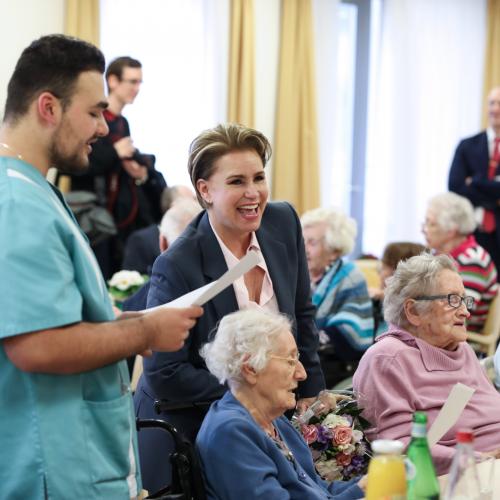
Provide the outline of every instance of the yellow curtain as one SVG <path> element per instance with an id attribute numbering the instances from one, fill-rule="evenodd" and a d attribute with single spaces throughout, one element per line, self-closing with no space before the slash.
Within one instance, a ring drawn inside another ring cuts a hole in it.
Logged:
<path id="1" fill-rule="evenodd" d="M 65 34 L 77 37 L 92 43 L 99 47 L 100 16 L 99 15 L 99 0 L 66 0 L 65 21 Z"/>
<path id="2" fill-rule="evenodd" d="M 254 9 L 253 0 L 231 0 L 230 34 L 229 86 L 228 93 L 228 121 L 239 123 L 254 128 Z"/>
<path id="3" fill-rule="evenodd" d="M 99 15 L 99 0 L 65 0 L 65 34 L 77 37 L 92 43 L 99 47 L 100 16 Z M 71 191 L 71 178 L 66 175 L 60 175 L 57 181 L 58 187 L 64 193 Z M 49 171 L 53 182 L 55 182 L 55 173 Z"/>
<path id="4" fill-rule="evenodd" d="M 487 36 L 485 64 L 484 85 L 483 94 L 485 103 L 490 90 L 494 87 L 500 86 L 500 0 L 488 0 L 487 19 Z M 484 106 L 483 119 L 483 124 L 486 128 L 488 122 L 487 110 Z"/>
<path id="5" fill-rule="evenodd" d="M 319 175 L 318 142 L 316 107 L 314 49 L 312 9 L 311 0 L 282 0 L 282 19 L 275 141 L 275 148 L 273 174 L 273 199 L 290 201 L 300 214 L 319 205 Z"/>

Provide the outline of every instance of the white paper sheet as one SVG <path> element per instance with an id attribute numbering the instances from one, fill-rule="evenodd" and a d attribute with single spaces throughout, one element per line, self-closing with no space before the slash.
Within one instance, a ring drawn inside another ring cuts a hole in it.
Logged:
<path id="1" fill-rule="evenodd" d="M 437 417 L 430 428 L 427 435 L 430 448 L 437 443 L 442 437 L 457 421 L 465 407 L 475 391 L 475 390 L 461 383 L 457 383 L 453 387 Z"/>
<path id="2" fill-rule="evenodd" d="M 261 258 L 260 254 L 254 251 L 249 251 L 246 256 L 239 261 L 237 265 L 230 269 L 219 279 L 190 292 L 168 303 L 143 311 L 147 313 L 159 307 L 174 307 L 179 308 L 188 307 L 192 305 L 203 305 L 229 286 L 236 280 L 242 276 L 260 262 Z"/>

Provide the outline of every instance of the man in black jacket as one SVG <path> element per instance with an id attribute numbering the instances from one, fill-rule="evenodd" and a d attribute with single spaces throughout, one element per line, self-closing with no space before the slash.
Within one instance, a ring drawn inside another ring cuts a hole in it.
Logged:
<path id="1" fill-rule="evenodd" d="M 90 169 L 85 175 L 72 177 L 72 190 L 84 190 L 96 193 L 100 204 L 108 209 L 113 216 L 118 232 L 117 236 L 95 246 L 94 250 L 106 279 L 121 268 L 124 245 L 131 232 L 154 223 L 158 223 L 161 217 L 160 201 L 161 193 L 166 185 L 162 175 L 154 169 L 154 156 L 141 154 L 134 146 L 128 122 L 122 113 L 125 106 L 133 103 L 138 94 L 142 80 L 142 67 L 140 62 L 130 57 L 119 57 L 111 62 L 106 71 L 106 80 L 109 93 L 108 98 L 109 106 L 104 115 L 110 131 L 109 135 L 99 140 L 94 146 L 90 159 Z"/>

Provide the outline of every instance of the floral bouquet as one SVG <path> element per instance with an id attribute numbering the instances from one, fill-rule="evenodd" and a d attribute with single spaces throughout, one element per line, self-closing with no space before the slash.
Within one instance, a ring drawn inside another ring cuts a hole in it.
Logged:
<path id="1" fill-rule="evenodd" d="M 148 277 L 141 275 L 138 271 L 121 270 L 123 271 L 116 272 L 108 282 L 108 287 L 109 293 L 115 304 L 119 304 L 132 295 L 147 281 Z"/>
<path id="2" fill-rule="evenodd" d="M 360 415 L 363 410 L 359 408 L 352 392 L 346 391 L 322 391 L 315 402 L 301 415 L 294 416 L 293 422 L 301 433 L 311 450 L 316 469 L 322 478 L 329 481 L 338 480 L 348 480 L 356 476 L 366 473 L 370 456 L 370 446 L 363 431 L 371 425 Z"/>

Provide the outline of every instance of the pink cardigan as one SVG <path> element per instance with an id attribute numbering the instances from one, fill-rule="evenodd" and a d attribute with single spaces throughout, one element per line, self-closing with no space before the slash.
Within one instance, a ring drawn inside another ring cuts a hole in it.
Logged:
<path id="1" fill-rule="evenodd" d="M 412 414 L 417 410 L 426 411 L 430 425 L 436 417 L 454 384 L 460 382 L 476 390 L 458 421 L 431 450 L 438 475 L 448 473 L 456 442 L 455 435 L 458 428 L 469 427 L 474 430 L 476 451 L 488 451 L 500 447 L 500 395 L 487 378 L 472 349 L 465 341 L 453 352 L 435 347 L 392 324 L 388 332 L 378 337 L 375 344 L 369 348 L 362 358 L 353 379 L 353 388 L 358 394 L 360 406 L 364 408 L 363 415 L 374 426 L 366 433 L 370 440 L 378 438 L 398 439 L 407 444 L 410 438 Z"/>

